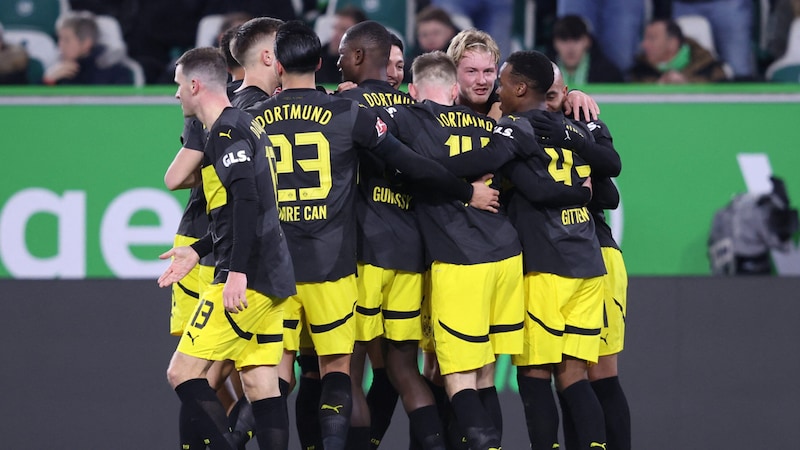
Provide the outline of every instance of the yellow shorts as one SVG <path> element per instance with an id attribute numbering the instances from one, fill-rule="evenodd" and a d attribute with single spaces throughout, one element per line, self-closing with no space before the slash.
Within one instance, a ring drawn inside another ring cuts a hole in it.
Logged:
<path id="1" fill-rule="evenodd" d="M 175 336 L 180 336 L 185 329 L 189 319 L 196 309 L 200 296 L 204 288 L 212 282 L 214 277 L 214 267 L 197 264 L 188 275 L 180 281 L 172 285 L 172 302 L 170 314 L 170 333 Z M 174 241 L 174 247 L 187 246 L 197 241 L 197 239 L 180 235 L 176 235 Z"/>
<path id="2" fill-rule="evenodd" d="M 359 263 L 357 283 L 358 287 L 358 300 L 356 308 L 356 341 L 369 341 L 381 335 L 396 341 L 421 340 L 420 306 L 422 298 L 422 274 L 382 268 L 367 264 Z"/>
<path id="3" fill-rule="evenodd" d="M 283 318 L 283 305 L 286 300 L 268 297 L 255 291 L 248 289 L 246 295 L 249 307 L 235 315 L 224 310 L 222 295 L 224 284 L 219 283 L 208 286 L 203 292 L 186 330 L 182 335 L 177 350 L 182 353 L 207 360 L 234 360 L 237 369 L 250 366 L 269 365 L 277 365 L 282 356 Z"/>
<path id="4" fill-rule="evenodd" d="M 495 361 L 495 353 L 518 353 L 522 352 L 523 326 L 523 310 L 522 267 L 521 254 L 502 261 L 470 265 L 458 265 L 434 262 L 431 269 L 432 295 L 431 301 L 433 330 L 437 358 L 443 375 L 477 369 Z"/>
<path id="5" fill-rule="evenodd" d="M 321 356 L 352 353 L 355 339 L 356 322 L 353 317 L 358 293 L 355 275 L 350 275 L 335 281 L 297 284 L 297 294 L 288 299 L 284 314 L 284 348 L 290 351 L 298 351 L 301 346 L 301 329 L 305 327 L 310 336 L 317 354 Z"/>
<path id="6" fill-rule="evenodd" d="M 435 345 L 433 331 L 433 325 L 431 319 L 432 312 L 431 303 L 432 294 L 431 277 L 431 273 L 428 269 L 423 275 L 423 296 L 421 306 L 421 319 L 422 335 L 419 346 L 423 352 L 431 353 L 435 352 Z"/>
<path id="7" fill-rule="evenodd" d="M 525 342 L 523 354 L 512 356 L 512 363 L 518 366 L 541 365 L 558 363 L 562 361 L 562 355 L 567 355 L 593 363 L 597 362 L 602 324 L 602 310 L 603 280 L 602 276 L 585 279 L 579 278 L 569 278 L 547 273 L 527 273 L 524 278 L 527 306 L 527 315 L 525 323 Z"/>
<path id="8" fill-rule="evenodd" d="M 627 308 L 627 292 L 628 278 L 623 258 L 620 251 L 612 247 L 603 247 L 601 249 L 606 267 L 607 273 L 603 278 L 604 290 L 604 322 L 600 337 L 600 345 L 599 356 L 605 356 L 615 354 L 623 351 Z"/>

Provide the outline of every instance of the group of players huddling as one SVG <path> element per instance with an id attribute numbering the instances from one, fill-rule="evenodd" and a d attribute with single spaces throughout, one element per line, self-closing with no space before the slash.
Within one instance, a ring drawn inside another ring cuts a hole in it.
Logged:
<path id="1" fill-rule="evenodd" d="M 490 36 L 476 29 L 460 32 L 446 51 L 423 54 L 413 61 L 408 94 L 397 90 L 402 74 L 402 43 L 377 22 L 366 21 L 349 28 L 339 47 L 343 84 L 332 94 L 315 85 L 323 47 L 315 33 L 303 23 L 258 17 L 232 31 L 223 49 L 199 48 L 188 51 L 176 62 L 175 79 L 185 119 L 181 148 L 164 177 L 169 189 L 191 188 L 190 198 L 172 249 L 161 256 L 173 259 L 158 284 L 173 287 L 172 333 L 181 337 L 166 374 L 180 399 L 180 443 L 182 449 L 238 449 L 255 435 L 260 449 L 288 449 L 287 397 L 297 383 L 296 425 L 303 450 L 377 449 L 399 398 L 409 418 L 409 449 L 501 449 L 502 415 L 493 377 L 496 355 L 512 355 L 532 449 L 558 449 L 559 420 L 563 422 L 566 449 L 630 449 L 629 409 L 617 377 L 617 355 L 623 347 L 627 278 L 621 256 L 602 211 L 616 208 L 620 197 L 612 181 L 622 166 L 592 98 L 567 88 L 557 68 L 541 52 L 523 51 L 510 54 L 498 71 L 499 50 Z M 229 85 L 225 49 L 244 67 L 244 78 Z M 361 386 L 367 356 L 372 362 L 373 382 L 366 396 Z M 418 369 L 418 349 L 424 351 L 424 377 Z M 552 382 L 563 412 L 558 413 Z M 295 379 L 296 360 L 302 376 Z"/>

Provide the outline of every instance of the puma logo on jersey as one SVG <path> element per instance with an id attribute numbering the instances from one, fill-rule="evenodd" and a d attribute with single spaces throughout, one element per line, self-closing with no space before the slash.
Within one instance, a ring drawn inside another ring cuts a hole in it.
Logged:
<path id="1" fill-rule="evenodd" d="M 227 137 L 228 139 L 232 139 L 231 135 L 230 134 L 232 130 L 230 129 L 226 132 L 219 132 L 219 137 Z"/>
<path id="2" fill-rule="evenodd" d="M 608 341 L 607 340 L 608 334 L 604 337 L 601 336 L 600 339 L 607 345 L 608 345 Z"/>
<path id="3" fill-rule="evenodd" d="M 592 442 L 590 444 L 590 448 L 601 448 L 604 450 L 606 450 L 606 443 L 602 443 Z"/>
<path id="4" fill-rule="evenodd" d="M 340 413 L 339 409 L 343 407 L 343 405 L 338 405 L 334 406 L 326 404 L 322 404 L 321 406 L 321 410 L 332 410 L 338 414 L 340 414 Z"/>
<path id="5" fill-rule="evenodd" d="M 193 345 L 194 345 L 195 341 L 196 338 L 200 336 L 193 337 L 190 331 L 187 331 L 186 334 L 191 340 Z"/>
<path id="6" fill-rule="evenodd" d="M 237 153 L 231 152 L 223 156 L 222 160 L 224 167 L 229 167 L 233 164 L 239 162 L 250 161 L 250 159 L 247 155 L 245 150 L 239 150 Z"/>

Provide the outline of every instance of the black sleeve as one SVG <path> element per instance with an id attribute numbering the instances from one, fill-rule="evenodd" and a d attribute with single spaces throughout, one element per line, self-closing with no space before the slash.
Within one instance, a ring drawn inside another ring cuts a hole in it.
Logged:
<path id="1" fill-rule="evenodd" d="M 547 207 L 556 207 L 587 204 L 591 198 L 591 190 L 581 185 L 571 186 L 540 177 L 525 161 L 516 160 L 506 164 L 500 172 L 513 183 L 519 193 L 533 203 Z"/>
<path id="2" fill-rule="evenodd" d="M 579 154 L 584 161 L 592 167 L 592 176 L 603 177 L 615 177 L 619 175 L 621 171 L 621 159 L 613 144 L 613 140 L 605 124 L 599 120 L 581 125 L 585 125 L 594 138 L 594 141 L 587 139 L 584 149 Z"/>
<path id="3" fill-rule="evenodd" d="M 230 271 L 246 273 L 249 256 L 255 239 L 258 208 L 258 197 L 254 178 L 240 178 L 233 182 L 229 188 L 229 193 L 233 200 L 233 241 L 231 253 Z"/>
<path id="4" fill-rule="evenodd" d="M 471 185 L 456 176 L 443 166 L 435 161 L 418 154 L 406 146 L 391 134 L 386 133 L 384 138 L 376 146 L 368 149 L 375 155 L 413 181 L 425 184 L 440 191 L 449 197 L 455 198 L 464 203 L 469 203 L 472 197 L 473 189 Z"/>
<path id="5" fill-rule="evenodd" d="M 592 198 L 590 203 L 592 207 L 602 209 L 615 209 L 619 206 L 620 198 L 619 192 L 611 179 L 612 178 L 596 178 L 592 177 Z"/>
<path id="6" fill-rule="evenodd" d="M 207 233 L 206 235 L 199 239 L 194 243 L 189 246 L 198 254 L 201 259 L 206 256 L 210 254 L 213 250 L 213 239 L 211 233 Z"/>
<path id="7" fill-rule="evenodd" d="M 187 117 L 184 121 L 184 127 L 181 136 L 181 141 L 182 147 L 200 151 L 204 150 L 206 139 L 206 134 L 202 123 L 195 117 Z"/>

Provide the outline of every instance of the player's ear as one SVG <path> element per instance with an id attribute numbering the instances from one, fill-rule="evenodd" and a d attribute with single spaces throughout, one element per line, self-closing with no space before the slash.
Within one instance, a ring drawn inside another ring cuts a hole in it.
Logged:
<path id="1" fill-rule="evenodd" d="M 528 84 L 522 81 L 519 81 L 516 86 L 515 92 L 517 97 L 521 97 L 525 95 L 528 89 Z"/>
<path id="2" fill-rule="evenodd" d="M 408 90 L 409 94 L 412 98 L 416 100 L 418 99 L 418 95 L 419 93 L 417 87 L 414 83 L 409 83 L 408 86 Z"/>
<path id="3" fill-rule="evenodd" d="M 364 61 L 364 50 L 361 48 L 356 48 L 353 53 L 354 63 L 356 65 L 361 65 Z"/>
<path id="4" fill-rule="evenodd" d="M 262 62 L 265 66 L 269 66 L 273 64 L 273 58 L 271 53 L 269 49 L 264 49 L 261 54 L 261 58 Z"/>
<path id="5" fill-rule="evenodd" d="M 322 58 L 319 58 L 319 60 L 316 67 L 315 72 L 320 70 L 320 69 L 322 65 Z"/>
<path id="6" fill-rule="evenodd" d="M 275 63 L 275 70 L 278 77 L 281 78 L 285 71 L 285 70 L 283 66 L 280 61 L 276 60 Z"/>
<path id="7" fill-rule="evenodd" d="M 458 87 L 457 83 L 454 83 L 451 87 L 451 99 L 455 104 L 455 102 L 458 97 Z"/>

